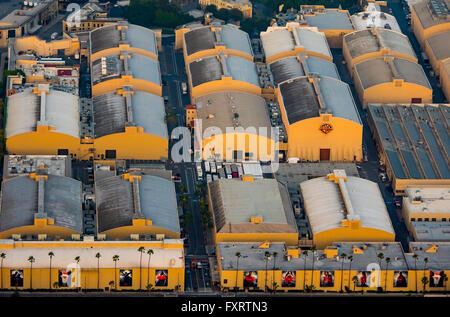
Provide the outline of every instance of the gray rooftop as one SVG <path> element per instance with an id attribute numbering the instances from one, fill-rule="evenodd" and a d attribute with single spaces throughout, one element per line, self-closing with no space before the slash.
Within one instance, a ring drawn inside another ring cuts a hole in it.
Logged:
<path id="1" fill-rule="evenodd" d="M 155 33 L 151 30 L 141 26 L 120 22 L 116 25 L 107 26 L 93 30 L 90 34 L 91 54 L 93 54 L 106 49 L 118 47 L 121 44 L 128 44 L 132 47 L 143 49 L 156 55 L 158 55 Z M 122 25 L 122 30 L 117 29 L 118 25 Z"/>
<path id="2" fill-rule="evenodd" d="M 380 51 L 384 49 L 388 49 L 393 52 L 404 54 L 416 58 L 416 56 L 408 38 L 402 34 L 391 30 L 381 29 L 371 29 L 367 30 L 363 30 L 350 33 L 343 37 L 352 58 L 371 53 Z"/>
<path id="3" fill-rule="evenodd" d="M 304 16 L 304 18 L 308 23 L 309 26 L 318 27 L 319 31 L 326 30 L 354 30 L 354 28 L 348 12 L 330 9 L 326 9 L 322 13 L 318 13 L 311 15 Z"/>
<path id="4" fill-rule="evenodd" d="M 386 156 L 396 178 L 403 179 L 450 179 L 450 164 L 449 160 L 450 148 L 450 137 L 448 128 L 450 123 L 450 105 L 373 105 L 369 104 L 368 109 L 370 121 L 375 129 L 374 133 L 377 137 L 379 144 Z"/>
<path id="5" fill-rule="evenodd" d="M 214 56 L 201 59 L 191 62 L 189 66 L 192 81 L 192 85 L 195 87 L 204 83 L 221 79 L 222 76 L 231 77 L 235 80 L 249 83 L 259 87 L 260 86 L 257 72 L 254 63 L 246 59 L 235 56 L 228 55 L 227 58 L 224 54 L 219 56 Z"/>
<path id="6" fill-rule="evenodd" d="M 414 221 L 410 223 L 413 225 L 415 233 L 416 233 L 417 241 L 426 242 L 439 242 L 446 241 L 450 242 L 450 223 L 446 222 L 422 222 Z"/>
<path id="7" fill-rule="evenodd" d="M 414 261 L 413 254 L 418 255 L 417 263 L 417 267 L 423 267 L 425 257 L 428 258 L 428 262 L 425 268 L 438 271 L 444 270 L 448 270 L 450 265 L 450 242 L 410 242 L 410 253 L 406 254 L 406 258 L 410 268 L 414 268 Z M 435 253 L 426 251 L 434 246 L 438 247 Z"/>
<path id="8" fill-rule="evenodd" d="M 96 138 L 111 134 L 125 132 L 125 126 L 134 126 L 143 127 L 145 133 L 153 134 L 166 139 L 168 138 L 168 134 L 166 125 L 164 121 L 165 115 L 165 110 L 163 101 L 161 97 L 149 93 L 136 91 L 132 95 L 127 93 L 127 97 L 114 93 L 108 93 L 93 97 L 93 103 L 95 130 L 94 128 Z"/>
<path id="9" fill-rule="evenodd" d="M 213 49 L 219 45 L 223 45 L 228 49 L 237 50 L 252 56 L 253 53 L 249 37 L 247 33 L 231 25 L 223 25 L 221 26 L 213 27 L 207 26 L 193 29 L 190 31 L 184 34 L 187 55 L 191 55 L 203 50 Z"/>
<path id="10" fill-rule="evenodd" d="M 450 0 L 425 0 L 414 4 L 413 9 L 416 13 L 423 28 L 426 29 L 430 27 L 441 24 L 450 22 Z"/>
<path id="11" fill-rule="evenodd" d="M 2 191 L 2 198 L 0 216 L 0 232 L 18 227 L 34 225 L 34 218 L 53 218 L 55 226 L 63 227 L 80 233 L 83 231 L 82 216 L 82 195 L 81 182 L 70 178 L 53 175 L 48 175 L 47 181 L 42 178 L 38 181 L 26 175 L 9 179 L 3 182 Z"/>
<path id="12" fill-rule="evenodd" d="M 429 37 L 426 41 L 430 47 L 437 61 L 442 60 L 447 58 L 450 57 L 450 51 L 449 47 L 450 39 L 450 30 L 446 30 L 448 31 L 441 32 Z"/>
<path id="13" fill-rule="evenodd" d="M 331 77 L 336 79 L 340 79 L 337 69 L 334 63 L 328 61 L 323 59 L 311 56 L 307 57 L 304 54 L 292 57 L 288 57 L 277 60 L 269 65 L 271 71 L 274 79 L 274 82 L 276 86 L 281 82 L 298 77 L 314 73 L 319 75 Z"/>
<path id="14" fill-rule="evenodd" d="M 45 171 L 49 174 L 53 175 L 71 177 L 72 173 L 72 166 L 70 157 L 66 155 L 5 155 L 4 158 L 3 177 L 6 178 L 20 176 L 31 173 L 35 173 L 39 171 L 41 166 L 44 166 Z"/>
<path id="15" fill-rule="evenodd" d="M 355 64 L 355 73 L 357 78 L 361 83 L 363 89 L 365 89 L 381 84 L 393 82 L 394 79 L 402 79 L 406 82 L 423 86 L 431 90 L 431 86 L 421 65 L 411 61 L 402 58 L 392 57 L 387 58 L 381 57 L 371 59 Z"/>
<path id="16" fill-rule="evenodd" d="M 292 124 L 305 119 L 319 116 L 320 112 L 332 113 L 334 116 L 343 118 L 362 124 L 354 102 L 352 94 L 348 85 L 340 80 L 328 77 L 316 76 L 312 84 L 307 77 L 298 77 L 294 79 L 283 82 L 279 86 L 283 102 L 287 115 L 289 123 Z M 316 87 L 324 104 L 321 105 L 315 88 Z M 320 81 L 316 79 L 320 77 Z"/>
<path id="17" fill-rule="evenodd" d="M 256 179 L 253 181 L 242 181 L 238 179 L 219 179 L 208 184 L 211 197 L 217 232 L 226 233 L 274 233 L 278 232 L 291 233 L 297 232 L 296 224 L 288 193 L 285 187 L 273 179 Z M 251 223 L 251 217 L 262 217 L 263 223 Z"/>
<path id="18" fill-rule="evenodd" d="M 129 180 L 123 178 L 123 176 L 117 176 L 101 179 L 95 183 L 97 204 L 98 224 L 98 231 L 102 232 L 124 226 L 132 226 L 132 219 L 148 219 L 152 220 L 152 225 L 159 227 L 178 233 L 180 232 L 177 203 L 175 189 L 173 182 L 164 178 L 148 175 L 142 175 L 141 181 L 131 183 Z"/>

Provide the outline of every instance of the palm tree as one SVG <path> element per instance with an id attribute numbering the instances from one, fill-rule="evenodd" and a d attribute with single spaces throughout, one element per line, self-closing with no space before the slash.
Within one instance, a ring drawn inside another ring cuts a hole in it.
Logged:
<path id="1" fill-rule="evenodd" d="M 388 267 L 390 262 L 390 258 L 388 256 L 385 260 L 386 262 L 385 277 L 385 290 L 387 293 L 387 281 Z"/>
<path id="2" fill-rule="evenodd" d="M 351 254 L 350 256 L 348 256 L 349 261 L 350 261 L 349 265 L 348 274 L 348 288 L 350 291 L 350 284 L 351 278 L 350 280 L 351 269 L 352 265 L 353 257 Z"/>
<path id="3" fill-rule="evenodd" d="M 30 263 L 30 289 L 32 289 L 32 268 L 34 261 L 35 263 L 35 258 L 33 256 L 29 256 L 28 260 Z"/>
<path id="4" fill-rule="evenodd" d="M 308 250 L 304 250 L 302 253 L 304 256 L 304 260 L 303 277 L 303 289 L 305 292 L 306 286 L 306 264 L 308 252 Z"/>
<path id="5" fill-rule="evenodd" d="M 382 268 L 381 267 L 381 263 L 384 258 L 384 254 L 382 253 L 378 253 L 377 258 L 378 256 L 379 262 L 378 260 L 379 268 L 379 274 L 380 272 L 379 278 L 380 280 L 377 280 L 378 283 L 381 283 L 381 275 Z M 379 286 L 381 284 L 378 284 L 378 285 Z"/>
<path id="6" fill-rule="evenodd" d="M 1 284 L 0 288 L 3 289 L 3 262 L 6 257 L 6 254 L 2 252 L 3 253 L 0 253 L 1 264 L 0 265 L 0 278 Z"/>
<path id="7" fill-rule="evenodd" d="M 415 278 L 415 285 L 416 293 L 418 292 L 417 277 L 417 264 L 418 256 L 417 254 L 413 254 L 414 262 Z"/>
<path id="8" fill-rule="evenodd" d="M 241 253 L 240 252 L 236 252 L 235 257 L 236 255 L 237 260 L 236 271 L 235 288 L 236 293 L 238 289 L 238 280 L 239 264 L 239 258 L 241 257 Z"/>
<path id="9" fill-rule="evenodd" d="M 274 260 L 272 274 L 272 282 L 275 283 L 276 283 L 274 277 L 274 273 L 276 266 L 275 267 L 277 255 L 279 253 L 275 252 L 274 251 L 273 256 Z"/>
<path id="10" fill-rule="evenodd" d="M 115 268 L 114 272 L 115 278 L 114 283 L 115 281 L 115 288 L 117 291 L 117 261 L 119 260 L 119 256 L 118 255 L 114 255 L 112 258 L 112 259 L 114 262 Z"/>
<path id="11" fill-rule="evenodd" d="M 358 277 L 357 276 L 353 276 L 352 279 L 354 288 L 353 286 L 353 292 L 355 292 L 356 285 L 358 280 Z"/>
<path id="12" fill-rule="evenodd" d="M 141 289 L 142 273 L 142 255 L 145 250 L 146 249 L 142 246 L 140 247 L 139 247 L 137 251 L 140 253 L 140 258 L 139 275 L 140 279 L 139 284 L 139 290 Z"/>
<path id="13" fill-rule="evenodd" d="M 347 256 L 346 253 L 342 253 L 341 256 L 342 260 L 341 261 L 341 276 L 340 280 L 341 280 L 340 292 L 343 292 L 343 270 L 344 260 L 345 260 Z"/>
<path id="14" fill-rule="evenodd" d="M 80 256 L 76 256 L 74 259 L 77 264 L 77 268 L 78 270 L 80 260 Z M 81 285 L 81 281 L 78 281 L 77 279 L 77 287 L 79 291 L 80 287 L 78 285 L 82 286 Z M 81 280 L 81 268 L 80 270 L 80 274 L 79 276 Z"/>
<path id="15" fill-rule="evenodd" d="M 52 258 L 54 255 L 54 254 L 51 250 L 48 254 L 49 258 L 49 289 L 51 289 L 52 288 L 51 283 L 51 274 L 52 264 L 51 266 L 52 262 Z"/>
<path id="16" fill-rule="evenodd" d="M 147 253 L 149 257 L 148 256 L 147 271 L 147 285 L 150 285 L 150 263 L 152 254 L 154 254 L 154 251 L 152 249 L 148 249 L 150 250 L 147 250 Z"/>
<path id="17" fill-rule="evenodd" d="M 423 276 L 421 282 L 422 280 L 423 288 L 423 292 L 425 295 L 426 287 L 427 283 L 428 285 L 428 278 L 427 276 Z"/>
<path id="18" fill-rule="evenodd" d="M 268 261 L 270 258 L 270 254 L 271 256 L 270 252 L 266 251 L 264 255 L 265 257 L 265 290 L 264 290 L 266 293 L 267 289 L 267 269 Z"/>
<path id="19" fill-rule="evenodd" d="M 97 275 L 98 279 L 97 284 L 97 289 L 100 289 L 99 285 L 100 279 L 100 261 L 101 255 L 98 251 L 95 256 L 97 259 Z"/>
<path id="20" fill-rule="evenodd" d="M 427 284 L 428 282 L 428 278 L 426 272 L 426 269 L 428 261 L 428 257 L 425 257 L 423 261 L 424 261 L 423 273 L 423 277 L 426 277 L 427 277 Z M 425 284 L 424 287 L 423 291 L 425 294 Z M 424 279 L 425 278 L 422 278 L 422 284 L 424 280 Z"/>
<path id="21" fill-rule="evenodd" d="M 315 246 L 312 246 L 311 250 L 312 252 L 312 268 L 311 273 L 312 271 L 311 278 L 311 286 L 315 285 L 314 284 L 314 271 L 315 257 L 314 257 L 316 249 Z M 311 289 L 312 290 L 314 287 Z"/>

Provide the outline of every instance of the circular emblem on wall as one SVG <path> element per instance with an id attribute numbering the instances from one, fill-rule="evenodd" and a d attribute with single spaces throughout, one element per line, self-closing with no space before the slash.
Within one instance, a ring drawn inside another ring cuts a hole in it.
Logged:
<path id="1" fill-rule="evenodd" d="M 330 133 L 333 129 L 332 125 L 328 123 L 323 123 L 320 127 L 320 131 L 325 134 L 326 134 Z"/>

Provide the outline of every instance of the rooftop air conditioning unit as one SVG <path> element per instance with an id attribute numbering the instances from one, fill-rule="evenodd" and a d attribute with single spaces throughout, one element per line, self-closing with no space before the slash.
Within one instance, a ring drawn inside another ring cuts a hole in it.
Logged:
<path id="1" fill-rule="evenodd" d="M 47 239 L 47 234 L 38 234 L 38 239 L 39 241 L 43 241 Z"/>
<path id="2" fill-rule="evenodd" d="M 72 233 L 71 238 L 73 241 L 77 241 L 81 240 L 80 234 L 73 234 Z"/>
<path id="3" fill-rule="evenodd" d="M 136 241 L 140 240 L 139 239 L 139 234 L 130 234 L 130 239 Z"/>

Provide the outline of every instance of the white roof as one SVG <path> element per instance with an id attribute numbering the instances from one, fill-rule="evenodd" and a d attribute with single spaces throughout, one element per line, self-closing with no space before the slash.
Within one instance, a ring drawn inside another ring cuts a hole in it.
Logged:
<path id="1" fill-rule="evenodd" d="M 435 213 L 450 213 L 450 186 L 432 186 L 428 187 L 407 187 L 405 191 L 407 196 L 404 199 L 404 205 L 409 213 L 420 213 L 424 212 Z"/>
<path id="2" fill-rule="evenodd" d="M 42 93 L 45 97 L 39 96 L 32 92 L 32 87 L 21 92 L 8 97 L 6 133 L 6 138 L 23 133 L 36 131 L 36 125 L 51 126 L 55 128 L 54 132 L 66 134 L 78 138 L 79 136 L 79 104 L 78 97 L 72 94 L 60 91 L 50 90 L 48 94 Z"/>
<path id="3" fill-rule="evenodd" d="M 399 25 L 395 17 L 389 14 L 382 12 L 374 10 L 375 11 L 370 11 L 360 12 L 355 14 L 351 16 L 351 18 L 355 26 L 356 30 L 361 30 L 375 27 L 380 28 L 384 28 L 387 24 L 393 30 L 402 33 Z"/>
<path id="4" fill-rule="evenodd" d="M 302 193 L 305 209 L 314 235 L 315 234 L 341 227 L 341 222 L 346 219 L 361 220 L 361 226 L 385 231 L 393 234 L 394 232 L 384 201 L 377 184 L 367 180 L 356 177 L 351 177 L 347 176 L 347 180 L 339 184 L 326 177 L 315 178 L 301 183 L 300 186 Z"/>
<path id="5" fill-rule="evenodd" d="M 36 259 L 33 264 L 33 268 L 48 268 L 49 262 L 49 258 L 48 254 L 51 250 L 54 254 L 52 261 L 52 267 L 59 268 L 65 268 L 70 264 L 75 263 L 74 258 L 80 255 L 80 260 L 79 264 L 82 268 L 89 269 L 97 268 L 97 259 L 95 256 L 98 251 L 101 255 L 100 262 L 100 268 L 114 268 L 114 262 L 111 258 L 115 255 L 119 255 L 118 268 L 139 268 L 140 254 L 137 250 L 140 247 L 135 244 L 140 243 L 144 246 L 146 250 L 151 249 L 155 252 L 151 258 L 151 268 L 180 268 L 184 267 L 184 253 L 183 248 L 171 248 L 151 247 L 152 243 L 161 243 L 161 241 L 141 241 L 143 242 L 130 241 L 120 242 L 124 246 L 116 247 L 117 241 L 102 241 L 87 243 L 85 247 L 78 247 L 84 242 L 76 241 L 70 241 L 56 242 L 61 245 L 56 246 L 54 241 L 49 242 L 53 247 L 40 246 L 46 241 L 26 242 L 22 247 L 22 241 L 16 242 L 12 240 L 0 240 L 0 244 L 16 244 L 21 246 L 5 250 L 6 256 L 3 263 L 4 267 L 17 268 L 28 268 L 30 264 L 27 259 L 32 256 Z M 164 240 L 164 243 L 170 243 L 183 244 L 182 240 Z M 142 260 L 147 259 L 148 255 L 144 254 Z M 109 244 L 114 245 L 114 247 L 107 245 Z M 34 247 L 33 244 L 40 245 Z"/>

